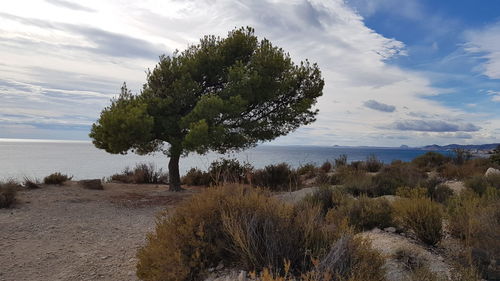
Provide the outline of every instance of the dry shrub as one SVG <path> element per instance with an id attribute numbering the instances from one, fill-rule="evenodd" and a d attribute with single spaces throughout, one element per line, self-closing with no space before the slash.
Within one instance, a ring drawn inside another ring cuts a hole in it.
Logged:
<path id="1" fill-rule="evenodd" d="M 474 262 L 479 265 L 484 264 L 488 265 L 491 259 L 497 259 L 500 255 L 500 225 L 500 196 L 496 189 L 488 187 L 483 196 L 480 196 L 470 190 L 463 191 L 460 195 L 452 197 L 448 204 L 449 228 L 450 232 L 453 236 L 461 239 L 466 249 L 472 250 Z"/>
<path id="2" fill-rule="evenodd" d="M 155 165 L 151 163 L 147 164 L 145 163 L 141 163 L 136 165 L 134 169 L 125 168 L 121 174 L 116 174 L 111 176 L 111 180 L 125 183 L 144 184 L 155 184 L 168 183 L 168 175 L 162 172 L 162 169 L 156 170 Z"/>
<path id="3" fill-rule="evenodd" d="M 16 200 L 17 189 L 19 188 L 19 184 L 13 181 L 9 181 L 5 183 L 0 183 L 0 208 L 7 208 L 14 204 Z"/>
<path id="4" fill-rule="evenodd" d="M 210 174 L 206 172 L 204 172 L 199 169 L 195 168 L 191 168 L 186 174 L 186 175 L 182 177 L 182 183 L 187 185 L 190 186 L 209 186 L 212 182 Z"/>
<path id="5" fill-rule="evenodd" d="M 25 177 L 23 182 L 23 186 L 28 189 L 37 189 L 41 187 L 39 181 L 37 179 L 33 179 L 26 177 Z"/>
<path id="6" fill-rule="evenodd" d="M 434 152 L 431 151 L 417 157 L 412 160 L 412 164 L 413 164 L 419 168 L 425 170 L 425 171 L 429 171 L 445 164 L 446 163 L 451 161 L 452 160 L 448 157 L 440 153 Z"/>
<path id="7" fill-rule="evenodd" d="M 310 260 L 319 256 L 335 236 L 325 225 L 319 208 L 298 211 L 291 206 L 268 196 L 263 191 L 253 188 L 231 187 L 209 188 L 209 189 L 180 204 L 172 214 L 159 216 L 155 232 L 148 235 L 146 245 L 138 251 L 139 262 L 137 266 L 137 274 L 143 280 L 153 281 L 166 280 L 196 280 L 203 276 L 207 269 L 222 263 L 227 266 L 238 266 L 246 270 L 259 270 L 270 266 L 274 269 L 282 268 L 284 259 L 289 261 L 296 272 L 306 271 L 312 265 Z"/>
<path id="8" fill-rule="evenodd" d="M 253 174 L 253 180 L 252 184 L 256 186 L 268 188 L 273 191 L 294 190 L 298 189 L 302 184 L 299 176 L 297 172 L 291 169 L 289 165 L 285 163 L 280 163 L 282 164 L 269 165 L 262 169 L 256 170 Z"/>
<path id="9" fill-rule="evenodd" d="M 356 196 L 362 195 L 375 196 L 374 188 L 373 183 L 373 177 L 363 172 L 353 172 L 355 173 L 345 175 L 345 179 L 343 185 L 346 191 Z"/>
<path id="10" fill-rule="evenodd" d="M 358 230 L 365 230 L 377 227 L 383 228 L 393 225 L 393 210 L 389 201 L 382 198 L 371 198 L 364 196 L 357 198 L 350 198 L 345 196 L 337 203 L 337 207 L 330 210 L 327 214 L 326 219 L 330 222 L 337 222 L 343 218 L 347 218 L 349 224 L 356 228 Z"/>
<path id="11" fill-rule="evenodd" d="M 50 174 L 51 175 L 45 177 L 43 181 L 44 181 L 45 184 L 62 185 L 65 182 L 72 179 L 72 176 L 70 176 L 63 174 L 59 172 L 54 172 L 56 173 Z"/>
<path id="12" fill-rule="evenodd" d="M 248 177 L 252 172 L 254 167 L 249 164 L 245 162 L 241 163 L 236 159 L 219 159 L 219 160 L 212 162 L 209 168 L 208 173 L 211 179 L 211 184 L 216 185 L 220 185 L 224 183 L 248 183 Z"/>
<path id="13" fill-rule="evenodd" d="M 317 172 L 318 169 L 316 168 L 314 164 L 310 163 L 303 165 L 301 165 L 297 170 L 297 172 L 299 176 L 303 176 L 306 179 L 310 179 L 316 176 Z"/>
<path id="14" fill-rule="evenodd" d="M 308 272 L 302 273 L 300 277 L 296 277 L 289 273 L 293 270 L 288 263 L 285 268 L 284 272 L 280 274 L 266 268 L 260 275 L 253 274 L 252 280 L 265 281 L 385 281 L 385 272 L 383 268 L 384 262 L 384 258 L 377 252 L 371 249 L 371 244 L 367 241 L 362 239 L 348 234 L 341 237 L 333 244 L 326 255 L 321 259 L 315 261 L 315 267 Z"/>
<path id="15" fill-rule="evenodd" d="M 416 167 L 408 163 L 394 163 L 383 168 L 381 170 L 373 179 L 373 196 L 394 195 L 397 188 L 402 186 L 415 187 L 419 185 L 422 182 L 426 180 L 426 175 Z"/>
<path id="16" fill-rule="evenodd" d="M 395 219 L 403 227 L 414 232 L 417 237 L 423 242 L 429 245 L 436 245 L 441 239 L 443 235 L 443 226 L 442 228 L 443 213 L 440 205 L 428 198 L 422 197 L 416 197 L 412 198 L 402 198 L 394 202 Z"/>
<path id="17" fill-rule="evenodd" d="M 396 191 L 395 195 L 400 197 L 409 198 L 416 198 L 427 197 L 428 193 L 428 189 L 420 187 L 415 188 L 407 187 L 400 187 L 396 189 Z"/>
<path id="18" fill-rule="evenodd" d="M 480 195 L 483 195 L 486 190 L 490 185 L 486 177 L 485 177 L 481 175 L 477 175 L 470 178 L 469 178 L 464 182 L 466 187 L 471 188 L 475 192 Z"/>
<path id="19" fill-rule="evenodd" d="M 401 264 L 403 265 L 406 270 L 410 271 L 414 271 L 425 266 L 425 262 L 426 262 L 425 258 L 414 250 L 408 247 L 402 247 L 398 249 L 397 249 L 394 254 L 394 258 Z"/>
<path id="20" fill-rule="evenodd" d="M 438 168 L 438 172 L 446 179 L 463 179 L 471 177 L 475 175 L 483 175 L 486 171 L 492 164 L 489 159 L 485 158 L 474 158 L 476 159 L 471 159 L 460 165 L 452 163 L 447 163 L 442 166 Z"/>
<path id="21" fill-rule="evenodd" d="M 319 206 L 323 213 L 323 215 L 327 213 L 329 209 L 336 207 L 343 200 L 344 194 L 340 190 L 332 188 L 332 187 L 324 185 L 315 190 L 312 194 L 308 194 L 302 201 L 308 204 L 315 206 Z"/>
<path id="22" fill-rule="evenodd" d="M 325 173 L 327 173 L 331 171 L 333 167 L 332 163 L 328 161 L 326 161 L 320 166 L 320 170 L 324 172 Z"/>
<path id="23" fill-rule="evenodd" d="M 337 168 L 342 167 L 347 165 L 347 155 L 343 154 L 342 155 L 338 155 L 340 156 L 338 157 L 334 160 L 335 166 Z"/>
<path id="24" fill-rule="evenodd" d="M 444 184 L 439 184 L 441 185 L 438 185 L 434 188 L 428 189 L 428 192 L 431 198 L 435 201 L 440 203 L 444 203 L 448 201 L 450 197 L 454 194 L 453 190 L 448 186 Z"/>
<path id="25" fill-rule="evenodd" d="M 365 167 L 368 173 L 369 172 L 377 172 L 383 167 L 383 163 L 373 154 L 372 154 L 368 156 L 365 163 Z"/>

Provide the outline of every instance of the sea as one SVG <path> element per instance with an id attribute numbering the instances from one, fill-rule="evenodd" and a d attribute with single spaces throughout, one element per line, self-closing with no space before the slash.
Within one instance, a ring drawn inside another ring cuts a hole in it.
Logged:
<path id="1" fill-rule="evenodd" d="M 14 179 L 21 180 L 25 177 L 40 179 L 54 172 L 59 172 L 70 175 L 75 179 L 107 178 L 114 174 L 122 172 L 126 167 L 132 168 L 136 165 L 142 163 L 152 163 L 157 169 L 161 169 L 166 172 L 168 165 L 168 157 L 161 153 L 143 156 L 130 153 L 126 155 L 116 155 L 107 153 L 94 147 L 91 142 L 63 141 L 42 141 L 8 140 L 0 140 L 0 180 Z M 198 168 L 206 171 L 212 162 L 221 158 L 232 158 L 244 162 L 248 162 L 256 168 L 262 168 L 267 165 L 285 162 L 294 168 L 311 163 L 319 166 L 326 161 L 333 161 L 341 155 L 346 155 L 348 162 L 364 160 L 370 155 L 374 155 L 384 163 L 389 163 L 395 160 L 410 161 L 416 157 L 428 152 L 420 149 L 408 148 L 347 147 L 325 146 L 283 146 L 261 145 L 241 152 L 222 155 L 215 153 L 209 153 L 205 155 L 191 154 L 180 159 L 180 169 L 181 175 L 187 172 L 190 168 Z M 442 151 L 443 155 L 450 152 Z"/>

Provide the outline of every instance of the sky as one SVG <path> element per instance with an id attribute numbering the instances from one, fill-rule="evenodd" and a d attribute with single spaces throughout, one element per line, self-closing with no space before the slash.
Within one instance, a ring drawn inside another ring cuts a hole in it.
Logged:
<path id="1" fill-rule="evenodd" d="M 316 106 L 319 110 L 316 122 L 270 143 L 275 145 L 420 146 L 431 144 L 475 144 L 500 142 L 500 0 L 251 0 L 145 0 L 141 1 L 121 0 L 19 0 L 0 2 L 0 138 L 87 140 L 90 127 L 97 119 L 101 110 L 117 95 L 124 81 L 133 92 L 138 93 L 146 79 L 146 71 L 153 68 L 162 54 L 169 55 L 197 42 L 204 35 L 226 36 L 228 31 L 241 26 L 253 26 L 260 38 L 266 38 L 289 53 L 296 63 L 306 59 L 318 63 L 325 81 L 323 93 Z"/>

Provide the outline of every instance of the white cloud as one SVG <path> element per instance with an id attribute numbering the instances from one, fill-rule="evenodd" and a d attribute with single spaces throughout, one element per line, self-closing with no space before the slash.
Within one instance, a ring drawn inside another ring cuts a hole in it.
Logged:
<path id="1" fill-rule="evenodd" d="M 388 64 L 388 60 L 406 54 L 405 45 L 397 40 L 384 37 L 364 25 L 363 18 L 341 0 L 322 1 L 316 0 L 266 0 L 244 1 L 215 0 L 167 1 L 101 1 L 86 1 L 83 9 L 69 9 L 34 0 L 31 9 L 25 9 L 25 4 L 1 2 L 0 9 L 3 13 L 27 19 L 37 19 L 37 25 L 0 15 L 0 40 L 8 43 L 0 44 L 0 77 L 35 87 L 18 94 L 12 94 L 13 86 L 5 86 L 3 97 L 0 87 L 0 99 L 8 101 L 8 107 L 35 116 L 50 115 L 58 106 L 67 105 L 56 118 L 62 118 L 72 111 L 77 116 L 85 116 L 89 120 L 95 119 L 111 94 L 117 92 L 123 81 L 128 81 L 131 89 L 138 91 L 145 80 L 144 70 L 155 66 L 156 60 L 140 56 L 114 56 L 109 46 L 120 48 L 116 41 L 97 41 L 82 30 L 96 31 L 100 34 L 118 34 L 120 38 L 134 38 L 140 42 L 148 42 L 148 51 L 155 50 L 154 46 L 163 46 L 166 54 L 194 43 L 206 33 L 224 36 L 233 28 L 247 25 L 255 27 L 257 34 L 267 38 L 290 53 L 294 61 L 308 59 L 319 64 L 326 82 L 324 93 L 318 104 L 320 111 L 317 122 L 277 141 L 282 144 L 399 145 L 403 138 L 408 145 L 425 144 L 430 136 L 409 131 L 403 132 L 389 127 L 397 121 L 412 119 L 410 113 L 419 113 L 423 123 L 441 119 L 448 123 L 471 124 L 478 121 L 478 117 L 460 110 L 447 108 L 425 97 L 448 91 L 432 87 L 429 80 L 422 74 L 410 71 Z M 362 105 L 369 100 L 376 100 L 378 104 L 392 106 L 398 110 L 390 113 L 367 109 Z M 432 140 L 450 141 L 451 133 L 445 138 L 431 132 Z M 88 51 L 105 43 L 105 52 Z M 33 43 L 40 47 L 36 53 L 31 51 Z M 45 93 L 51 90 L 55 94 L 48 97 Z M 34 101 L 34 105 L 27 106 L 25 101 Z M 466 119 L 457 123 L 453 119 Z M 136 55 L 137 44 L 132 49 Z M 44 107 L 50 112 L 41 112 Z M 67 46 L 83 46 L 76 48 Z"/>
<path id="2" fill-rule="evenodd" d="M 482 73 L 492 79 L 500 79 L 500 21 L 496 23 L 479 30 L 470 30 L 465 33 L 466 38 L 468 41 L 465 46 L 465 50 L 470 53 L 479 55 L 479 57 L 485 60 L 481 68 Z"/>

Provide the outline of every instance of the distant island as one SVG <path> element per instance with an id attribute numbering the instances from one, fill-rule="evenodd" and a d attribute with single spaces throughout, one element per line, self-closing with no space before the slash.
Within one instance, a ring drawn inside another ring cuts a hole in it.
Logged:
<path id="1" fill-rule="evenodd" d="M 475 152 L 490 153 L 500 145 L 500 143 L 494 143 L 490 144 L 471 145 L 467 145 L 451 144 L 442 146 L 434 144 L 421 147 L 421 149 L 426 150 L 430 150 L 432 151 L 437 150 L 441 151 L 446 150 L 463 149 L 468 150 Z"/>

